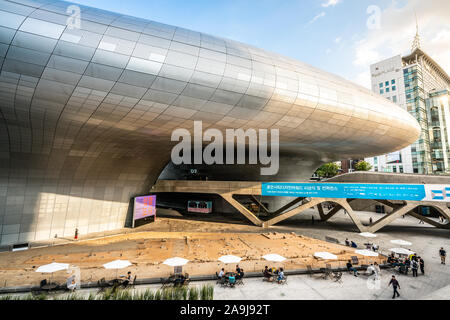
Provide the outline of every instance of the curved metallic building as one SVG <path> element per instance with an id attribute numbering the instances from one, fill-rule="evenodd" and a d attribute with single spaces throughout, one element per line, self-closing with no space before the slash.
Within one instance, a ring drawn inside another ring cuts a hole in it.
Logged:
<path id="1" fill-rule="evenodd" d="M 382 154 L 408 146 L 418 138 L 419 126 L 409 114 L 387 100 L 343 79 L 294 60 L 239 43 L 180 28 L 82 6 L 79 25 L 75 9 L 67 2 L 44 0 L 0 0 L 0 223 L 1 245 L 73 235 L 76 227 L 81 234 L 121 228 L 125 225 L 132 196 L 146 194 L 170 159 L 172 129 L 193 127 L 193 120 L 202 120 L 204 128 L 279 128 L 283 157 L 289 159 L 290 169 L 277 179 L 302 176 L 301 168 L 304 164 L 311 171 L 325 161 L 341 158 Z"/>

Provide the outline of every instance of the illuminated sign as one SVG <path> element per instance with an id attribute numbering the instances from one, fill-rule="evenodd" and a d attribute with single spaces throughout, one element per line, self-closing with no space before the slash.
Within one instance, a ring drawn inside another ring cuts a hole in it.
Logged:
<path id="1" fill-rule="evenodd" d="M 301 197 L 324 198 L 376 199 L 385 200 L 434 201 L 446 202 L 450 202 L 450 185 L 435 185 L 393 184 L 363 184 L 341 183 L 262 183 L 262 196 L 269 196 Z"/>
<path id="2" fill-rule="evenodd" d="M 133 227 L 134 225 L 134 221 L 146 218 L 152 216 L 156 216 L 156 195 L 154 195 L 150 196 L 136 197 L 134 201 L 133 223 Z"/>

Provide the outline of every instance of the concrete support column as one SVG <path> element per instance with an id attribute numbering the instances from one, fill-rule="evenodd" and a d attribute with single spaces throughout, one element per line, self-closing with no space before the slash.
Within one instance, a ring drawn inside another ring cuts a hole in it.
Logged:
<path id="1" fill-rule="evenodd" d="M 391 213 L 385 216 L 367 228 L 366 227 L 367 232 L 375 233 L 377 231 L 389 224 L 396 219 L 405 214 L 407 214 L 421 204 L 420 202 L 414 202 L 410 201 L 412 202 L 407 202 L 404 206 L 398 207 Z"/>
<path id="2" fill-rule="evenodd" d="M 264 226 L 267 227 L 271 226 L 287 219 L 315 206 L 324 201 L 322 198 L 313 198 L 308 202 L 299 206 L 298 207 L 277 216 L 265 222 L 264 221 Z"/>
<path id="3" fill-rule="evenodd" d="M 232 193 L 223 193 L 225 194 L 220 194 L 226 201 L 236 209 L 256 226 L 263 226 L 263 222 L 244 206 L 234 199 Z"/>

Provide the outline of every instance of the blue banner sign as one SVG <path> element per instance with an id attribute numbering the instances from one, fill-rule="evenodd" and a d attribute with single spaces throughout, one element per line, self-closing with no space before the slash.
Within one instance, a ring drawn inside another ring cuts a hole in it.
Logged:
<path id="1" fill-rule="evenodd" d="M 398 200 L 406 200 L 415 201 L 432 200 L 427 198 L 426 185 L 398 184 L 365 184 L 343 183 L 262 183 L 262 196 L 269 196 L 301 197 L 324 198 L 340 198 L 363 199 Z M 433 201 L 441 200 L 440 198 Z"/>

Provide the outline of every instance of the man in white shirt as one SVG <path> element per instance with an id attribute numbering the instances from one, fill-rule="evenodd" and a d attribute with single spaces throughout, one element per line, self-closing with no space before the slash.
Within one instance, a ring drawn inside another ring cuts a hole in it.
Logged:
<path id="1" fill-rule="evenodd" d="M 222 268 L 218 275 L 218 276 L 220 279 L 225 275 L 224 268 Z"/>

